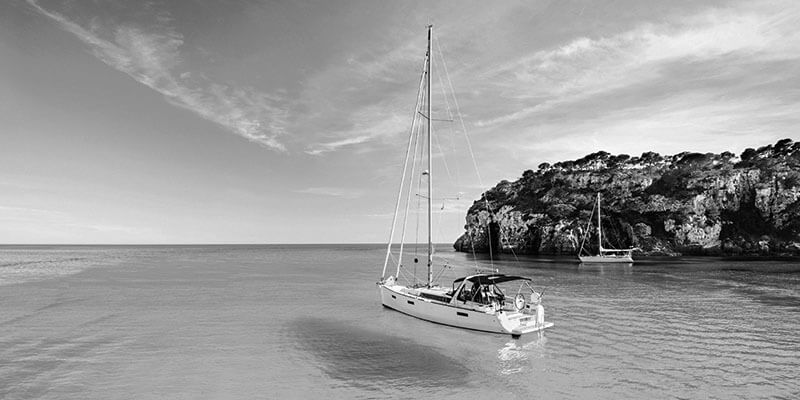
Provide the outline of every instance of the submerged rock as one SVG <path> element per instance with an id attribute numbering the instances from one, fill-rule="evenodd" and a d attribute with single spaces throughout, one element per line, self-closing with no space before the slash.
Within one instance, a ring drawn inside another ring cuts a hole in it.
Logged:
<path id="1" fill-rule="evenodd" d="M 522 254 L 575 254 L 580 247 L 587 230 L 595 230 L 589 219 L 598 192 L 602 194 L 603 234 L 614 247 L 639 247 L 641 253 L 655 255 L 800 255 L 800 142 L 784 139 L 775 144 L 746 150 L 738 157 L 729 152 L 718 154 L 685 152 L 670 156 L 647 152 L 638 157 L 597 152 L 577 160 L 540 165 L 537 171 L 528 170 L 515 182 L 502 181 L 476 201 L 467 213 L 465 232 L 454 244 L 456 250 L 468 252 L 487 252 L 491 247 L 498 251 Z"/>

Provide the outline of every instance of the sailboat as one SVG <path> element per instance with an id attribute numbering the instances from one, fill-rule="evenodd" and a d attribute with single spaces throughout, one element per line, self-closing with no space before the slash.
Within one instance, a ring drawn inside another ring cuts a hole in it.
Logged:
<path id="1" fill-rule="evenodd" d="M 433 26 L 429 25 L 427 29 L 427 48 L 417 101 L 402 177 L 381 277 L 378 284 L 381 301 L 383 306 L 420 319 L 444 325 L 478 331 L 507 334 L 515 338 L 553 326 L 552 322 L 545 322 L 542 302 L 543 290 L 537 293 L 531 285 L 531 277 L 501 274 L 496 271 L 477 271 L 454 279 L 450 285 L 442 286 L 433 278 L 434 254 L 432 235 L 433 170 L 432 165 L 431 92 L 432 50 L 431 46 Z M 419 174 L 418 186 L 421 190 L 423 179 L 427 184 L 427 193 L 417 193 L 417 197 L 425 199 L 427 204 L 427 277 L 424 282 L 417 281 L 416 274 L 409 283 L 407 268 L 403 264 L 405 224 L 402 224 L 402 236 L 397 244 L 394 239 L 401 204 L 405 196 L 406 210 L 415 185 L 406 182 L 407 171 L 411 171 L 411 182 L 416 176 L 415 160 L 409 167 L 409 157 L 421 142 L 424 154 L 420 158 L 426 169 Z M 419 129 L 419 134 L 415 133 L 414 125 L 420 117 L 425 120 L 426 129 Z M 391 259 L 397 264 L 394 274 L 386 274 Z M 441 268 L 453 269 L 451 265 L 444 263 Z"/>
<path id="2" fill-rule="evenodd" d="M 584 245 L 589 234 L 588 228 L 581 245 L 578 256 L 581 262 L 588 263 L 633 263 L 632 252 L 637 248 L 619 249 L 609 249 L 603 247 L 601 217 L 601 200 L 600 193 L 597 193 L 597 198 L 595 207 L 597 210 L 598 253 L 594 255 L 583 255 L 584 249 Z"/>

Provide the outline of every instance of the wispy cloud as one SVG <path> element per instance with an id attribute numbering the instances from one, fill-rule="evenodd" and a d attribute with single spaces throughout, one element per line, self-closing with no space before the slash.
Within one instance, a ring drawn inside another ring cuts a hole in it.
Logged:
<path id="1" fill-rule="evenodd" d="M 353 199 L 358 198 L 364 195 L 364 191 L 360 189 L 329 187 L 311 187 L 306 189 L 296 190 L 295 193 L 322 196 L 334 197 L 346 199 Z"/>
<path id="2" fill-rule="evenodd" d="M 557 107 L 646 82 L 659 81 L 664 85 L 670 84 L 669 79 L 682 79 L 665 73 L 662 67 L 677 62 L 694 63 L 720 61 L 719 70 L 724 72 L 729 63 L 757 56 L 761 62 L 798 57 L 800 35 L 791 25 L 797 20 L 787 19 L 784 15 L 722 10 L 711 10 L 680 23 L 644 23 L 630 30 L 612 36 L 596 38 L 580 37 L 553 49 L 543 50 L 505 64 L 484 75 L 484 80 L 505 77 L 505 95 L 522 103 L 513 112 L 480 121 L 476 125 L 483 127 L 496 126 L 523 119 L 535 114 Z"/>
<path id="3" fill-rule="evenodd" d="M 62 211 L 27 207 L 0 206 L 0 220 L 4 221 L 12 226 L 18 226 L 29 231 L 41 233 L 45 236 L 53 232 L 73 232 L 78 238 L 83 233 L 91 232 L 98 233 L 118 233 L 130 235 L 141 235 L 149 232 L 149 230 L 137 227 L 116 224 L 98 223 L 94 221 L 84 221 L 67 212 Z M 9 225 L 3 228 L 9 229 Z"/>
<path id="4" fill-rule="evenodd" d="M 343 61 L 326 65 L 308 78 L 299 101 L 315 112 L 305 123 L 323 122 L 313 130 L 321 133 L 314 136 L 305 146 L 307 154 L 318 156 L 343 150 L 362 152 L 369 151 L 375 144 L 387 139 L 392 140 L 400 133 L 407 131 L 412 117 L 416 90 L 425 50 L 421 35 L 405 36 L 383 43 L 371 43 L 372 47 L 354 49 Z"/>
<path id="5" fill-rule="evenodd" d="M 386 219 L 390 218 L 394 216 L 394 212 L 388 212 L 384 213 L 377 213 L 365 214 L 362 216 L 369 218 L 373 218 Z"/>
<path id="6" fill-rule="evenodd" d="M 574 37 L 557 45 L 514 59 L 481 74 L 479 80 L 499 82 L 489 92 L 502 99 L 503 107 L 489 107 L 475 125 L 483 132 L 504 131 L 507 141 L 492 144 L 496 151 L 502 151 L 530 165 L 577 156 L 601 149 L 614 152 L 658 151 L 663 152 L 736 150 L 789 135 L 800 120 L 795 110 L 800 102 L 800 92 L 786 89 L 800 85 L 796 66 L 800 60 L 800 32 L 796 29 L 800 8 L 794 2 L 760 3 L 733 3 L 724 8 L 705 8 L 694 14 L 641 22 L 631 28 L 614 34 Z"/>
<path id="7" fill-rule="evenodd" d="M 89 46 L 95 56 L 108 65 L 130 76 L 137 81 L 162 94 L 170 104 L 186 109 L 251 141 L 272 149 L 282 151 L 287 150 L 279 139 L 286 131 L 288 113 L 279 96 L 261 93 L 249 88 L 241 88 L 210 82 L 200 74 L 195 74 L 182 69 L 181 47 L 184 43 L 183 35 L 170 27 L 171 18 L 162 11 L 155 18 L 161 25 L 157 30 L 150 30 L 130 25 L 113 25 L 109 27 L 111 37 L 106 40 L 101 33 L 105 28 L 99 18 L 92 19 L 87 28 L 63 15 L 43 8 L 36 0 L 26 0 L 36 11 L 56 22 L 64 30 L 74 35 Z"/>
<path id="8" fill-rule="evenodd" d="M 559 132 L 559 135 L 533 143 L 528 143 L 515 147 L 520 156 L 526 159 L 527 165 L 534 166 L 544 161 L 550 162 L 576 158 L 598 150 L 637 155 L 643 152 L 655 150 L 663 154 L 674 154 L 682 151 L 717 152 L 726 150 L 738 152 L 750 146 L 773 142 L 778 139 L 791 135 L 792 127 L 800 123 L 800 116 L 792 114 L 795 106 L 765 99 L 735 99 L 719 101 L 707 96 L 689 93 L 627 109 L 608 110 L 602 115 L 587 119 L 568 122 L 558 121 L 540 123 L 524 132 L 531 137 L 543 132 Z M 720 137 L 724 137 L 724 143 L 720 144 Z"/>
<path id="9" fill-rule="evenodd" d="M 325 153 L 334 151 L 342 147 L 363 143 L 373 138 L 373 135 L 364 135 L 323 143 L 317 143 L 310 145 L 308 150 L 304 151 L 310 155 L 320 155 Z"/>
<path id="10" fill-rule="evenodd" d="M 6 221 L 29 221 L 46 219 L 59 222 L 67 221 L 71 217 L 66 213 L 52 210 L 24 207 L 0 206 L 0 217 Z"/>
<path id="11" fill-rule="evenodd" d="M 323 142 L 309 144 L 305 153 L 312 155 L 319 155 L 338 150 L 344 147 L 365 143 L 383 137 L 391 137 L 409 128 L 411 116 L 405 118 L 395 113 L 397 111 L 385 106 L 367 106 L 353 114 L 352 126 L 348 129 L 327 134 L 337 139 Z"/>

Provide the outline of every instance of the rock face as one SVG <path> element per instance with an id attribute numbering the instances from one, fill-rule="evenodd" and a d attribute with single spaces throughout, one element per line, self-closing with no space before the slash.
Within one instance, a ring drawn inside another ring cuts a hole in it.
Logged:
<path id="1" fill-rule="evenodd" d="M 468 252 L 488 252 L 491 246 L 497 251 L 521 254 L 576 254 L 587 231 L 597 230 L 589 220 L 598 193 L 602 195 L 603 233 L 609 242 L 603 246 L 640 248 L 642 253 L 653 255 L 800 255 L 800 142 L 784 139 L 756 150 L 748 148 L 738 157 L 728 151 L 720 154 L 681 153 L 669 157 L 649 152 L 636 157 L 598 152 L 573 161 L 539 165 L 537 171 L 528 170 L 515 182 L 502 181 L 476 201 L 467 213 L 465 232 L 454 244 L 456 250 Z M 596 240 L 590 237 L 587 247 L 596 249 Z"/>

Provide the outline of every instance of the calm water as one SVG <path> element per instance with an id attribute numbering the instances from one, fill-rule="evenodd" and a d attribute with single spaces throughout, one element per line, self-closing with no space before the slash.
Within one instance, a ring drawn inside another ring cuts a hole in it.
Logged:
<path id="1" fill-rule="evenodd" d="M 680 398 L 719 399 L 800 398 L 800 262 L 724 262 L 719 260 L 645 261 L 630 267 L 581 267 L 565 260 L 529 259 L 496 261 L 503 272 L 530 275 L 538 288 L 546 287 L 545 303 L 548 319 L 557 325 L 542 335 L 513 340 L 507 336 L 471 332 L 420 321 L 379 306 L 375 284 L 383 259 L 382 246 L 316 246 L 47 247 L 0 247 L 0 398 L 91 399 L 140 398 L 418 398 L 425 395 L 443 399 L 516 398 L 603 399 Z M 443 256 L 474 266 L 476 261 L 442 248 Z"/>

